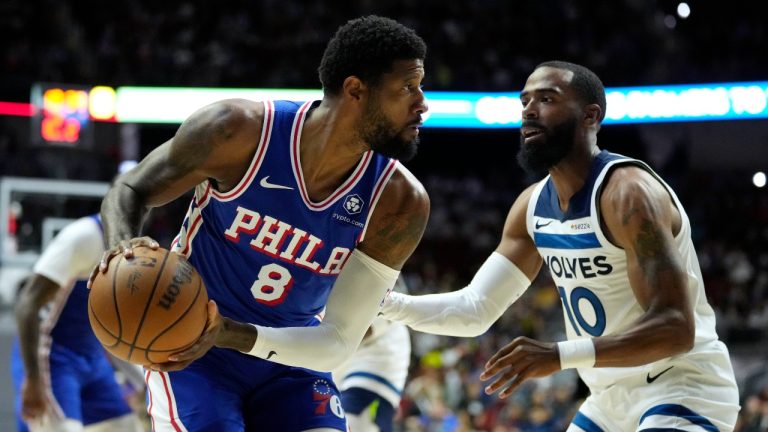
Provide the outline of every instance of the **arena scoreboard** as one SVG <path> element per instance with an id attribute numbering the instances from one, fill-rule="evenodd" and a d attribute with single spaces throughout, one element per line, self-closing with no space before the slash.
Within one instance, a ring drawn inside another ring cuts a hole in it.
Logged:
<path id="1" fill-rule="evenodd" d="M 102 86 L 85 86 L 38 83 L 32 87 L 31 101 L 35 109 L 33 117 L 31 134 L 33 142 L 45 144 L 55 144 L 71 146 L 90 146 L 92 139 L 92 120 L 114 121 L 114 100 L 115 92 L 113 88 Z"/>

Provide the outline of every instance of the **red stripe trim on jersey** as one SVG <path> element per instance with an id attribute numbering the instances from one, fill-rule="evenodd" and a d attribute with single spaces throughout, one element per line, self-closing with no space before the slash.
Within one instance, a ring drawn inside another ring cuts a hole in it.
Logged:
<path id="1" fill-rule="evenodd" d="M 212 187 L 209 181 L 207 185 L 207 186 L 202 196 L 199 200 L 195 201 L 195 204 L 199 207 L 200 207 L 207 203 L 208 198 L 211 193 L 216 194 L 216 192 Z"/>
<path id="2" fill-rule="evenodd" d="M 176 432 L 183 432 L 179 426 L 176 421 L 174 413 L 175 410 L 173 401 L 167 380 L 167 374 L 162 372 L 158 372 L 162 379 L 167 399 L 169 406 L 168 405 L 171 426 L 173 427 Z"/>
<path id="3" fill-rule="evenodd" d="M 373 214 L 379 199 L 383 192 L 385 186 L 395 171 L 397 166 L 397 160 L 393 159 L 390 159 L 389 163 L 375 185 L 373 194 L 372 195 L 368 213 L 364 227 L 358 239 L 358 243 L 362 242 L 366 234 L 369 222 Z"/>
<path id="4" fill-rule="evenodd" d="M 184 257 L 189 257 L 190 252 L 191 248 L 191 243 L 196 233 L 196 230 L 202 221 L 202 214 L 198 214 L 194 221 L 192 223 L 189 230 L 185 247 L 181 253 Z"/>
<path id="5" fill-rule="evenodd" d="M 294 123 L 291 141 L 291 155 L 293 171 L 299 188 L 302 199 L 307 207 L 316 211 L 324 210 L 331 206 L 337 199 L 353 188 L 362 176 L 371 161 L 373 153 L 372 151 L 365 152 L 352 175 L 333 193 L 329 197 L 318 203 L 312 202 L 309 197 L 306 188 L 300 161 L 300 151 L 299 147 L 300 135 L 304 122 L 307 109 L 312 103 L 311 101 L 304 104 L 299 110 Z"/>
<path id="6" fill-rule="evenodd" d="M 179 232 L 172 242 L 171 249 L 177 252 L 182 253 L 178 249 L 179 245 L 181 241 L 186 239 L 189 236 L 182 236 L 185 232 L 185 227 L 189 227 L 189 223 L 196 205 L 196 192 L 190 201 L 188 209 L 182 222 L 182 226 Z"/>
<path id="7" fill-rule="evenodd" d="M 151 371 L 147 370 L 145 374 L 145 381 L 148 394 L 149 398 L 149 404 L 147 410 L 147 412 L 151 420 L 152 426 L 152 431 L 156 430 L 154 418 L 152 414 L 152 411 L 154 403 L 154 399 L 151 387 L 149 381 Z"/>
<path id="8" fill-rule="evenodd" d="M 213 190 L 212 195 L 219 200 L 226 201 L 232 200 L 238 196 L 250 185 L 262 162 L 267 149 L 272 129 L 274 117 L 274 107 L 272 101 L 264 101 L 265 116 L 262 128 L 261 136 L 256 153 L 253 158 L 246 174 L 237 186 L 231 191 L 223 193 Z"/>
<path id="9" fill-rule="evenodd" d="M 200 200 L 196 202 L 196 206 L 191 206 L 191 213 L 187 216 L 191 217 L 193 214 L 198 213 L 190 224 L 187 230 L 184 249 L 180 253 L 187 258 L 191 253 L 191 244 L 199 229 L 203 222 L 202 210 L 206 207 L 210 200 L 212 188 L 209 182 L 207 187 Z"/>

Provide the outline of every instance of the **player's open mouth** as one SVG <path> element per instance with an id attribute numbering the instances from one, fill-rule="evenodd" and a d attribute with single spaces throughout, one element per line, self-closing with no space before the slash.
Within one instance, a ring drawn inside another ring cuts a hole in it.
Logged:
<path id="1" fill-rule="evenodd" d="M 524 127 L 522 128 L 521 129 L 521 134 L 526 142 L 530 139 L 538 136 L 543 134 L 543 131 L 541 129 L 530 127 Z"/>
<path id="2" fill-rule="evenodd" d="M 528 127 L 521 128 L 521 132 L 524 138 L 529 138 L 540 134 L 544 132 L 541 129 Z"/>

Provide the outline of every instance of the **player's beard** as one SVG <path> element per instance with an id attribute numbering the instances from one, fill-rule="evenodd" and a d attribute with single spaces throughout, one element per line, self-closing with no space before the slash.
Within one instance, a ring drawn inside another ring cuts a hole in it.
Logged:
<path id="1" fill-rule="evenodd" d="M 369 144 L 372 150 L 387 157 L 394 158 L 401 161 L 407 161 L 412 159 L 417 152 L 419 140 L 418 135 L 412 140 L 406 140 L 402 135 L 408 127 L 398 130 L 379 108 L 377 100 L 372 99 L 366 107 L 363 117 L 363 128 L 361 132 L 362 139 Z"/>
<path id="2" fill-rule="evenodd" d="M 524 136 L 520 134 L 520 148 L 517 154 L 517 160 L 520 166 L 529 173 L 535 176 L 543 176 L 551 168 L 561 161 L 571 150 L 574 146 L 577 119 L 573 118 L 558 125 L 547 129 L 542 128 L 542 136 L 530 144 L 526 144 Z M 526 123 L 540 127 L 540 125 L 534 122 Z"/>

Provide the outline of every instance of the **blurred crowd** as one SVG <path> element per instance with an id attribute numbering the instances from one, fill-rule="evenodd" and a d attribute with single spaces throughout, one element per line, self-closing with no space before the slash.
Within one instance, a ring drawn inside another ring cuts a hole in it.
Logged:
<path id="1" fill-rule="evenodd" d="M 690 16 L 683 18 L 677 13 L 678 1 L 627 0 L 598 4 L 574 1 L 517 2 L 494 0 L 451 2 L 432 0 L 360 1 L 333 8 L 322 2 L 271 0 L 183 1 L 170 3 L 136 0 L 62 2 L 51 0 L 7 0 L 0 5 L 0 26 L 3 30 L 0 60 L 4 75 L 0 94 L 21 91 L 24 98 L 31 82 L 38 81 L 116 85 L 167 85 L 293 87 L 316 88 L 319 84 L 315 71 L 326 42 L 338 26 L 352 17 L 373 13 L 389 16 L 413 27 L 429 44 L 426 85 L 432 89 L 487 90 L 506 91 L 517 88 L 537 62 L 558 58 L 589 65 L 609 85 L 706 82 L 764 79 L 766 59 L 762 54 L 766 30 L 759 2 L 735 1 L 726 6 L 713 2 L 690 2 Z"/>
<path id="2" fill-rule="evenodd" d="M 626 0 L 600 4 L 572 1 L 519 2 L 495 0 L 440 2 L 432 0 L 364 1 L 331 9 L 322 3 L 287 0 L 186 1 L 169 4 L 145 0 L 100 2 L 91 1 L 11 0 L 0 3 L 0 77 L 0 100 L 28 101 L 31 84 L 41 81 L 77 84 L 282 87 L 318 88 L 316 69 L 325 44 L 339 24 L 362 14 L 375 13 L 392 17 L 416 29 L 429 44 L 426 87 L 435 90 L 517 91 L 537 62 L 558 58 L 590 65 L 608 86 L 754 80 L 764 80 L 768 57 L 763 54 L 768 30 L 759 2 L 691 2 L 691 14 L 686 20 L 676 13 L 678 2 Z M 506 401 L 486 394 L 478 377 L 489 356 L 518 335 L 553 341 L 565 338 L 560 300 L 550 280 L 542 275 L 522 298 L 482 338 L 460 339 L 413 333 L 413 362 L 397 423 L 399 431 L 563 431 L 586 390 L 572 371 L 529 382 Z M 683 166 L 657 167 L 678 193 L 693 223 L 693 233 L 710 302 L 717 310 L 719 335 L 729 344 L 740 376 L 742 407 L 740 432 L 768 431 L 768 373 L 765 368 L 768 316 L 768 195 L 730 174 L 687 171 Z M 513 170 L 514 160 L 450 176 L 446 167 L 417 158 L 416 171 L 432 197 L 432 214 L 425 237 L 404 271 L 412 294 L 452 291 L 464 286 L 497 243 L 509 206 L 529 180 Z M 119 161 L 119 148 L 112 143 L 96 152 L 86 149 L 30 148 L 15 124 L 0 117 L 0 175 L 109 181 Z M 187 205 L 182 200 L 150 216 L 149 232 L 167 246 Z M 51 200 L 26 203 L 25 219 L 82 211 L 83 205 Z M 35 232 L 21 221 L 19 234 L 28 234 L 27 245 L 38 244 Z M 737 363 L 741 357 L 763 359 L 759 367 Z"/>

